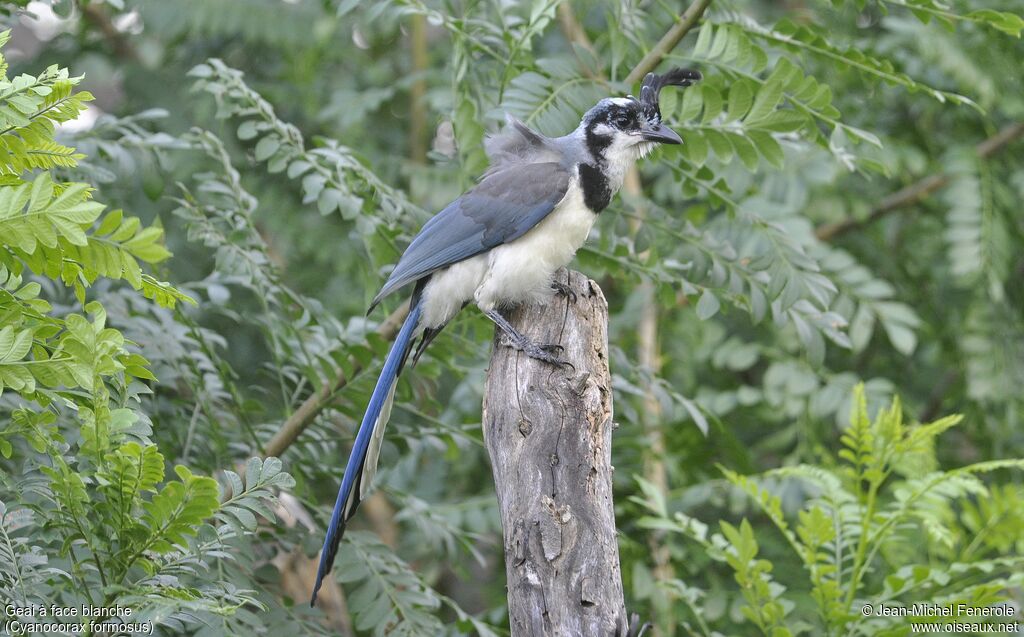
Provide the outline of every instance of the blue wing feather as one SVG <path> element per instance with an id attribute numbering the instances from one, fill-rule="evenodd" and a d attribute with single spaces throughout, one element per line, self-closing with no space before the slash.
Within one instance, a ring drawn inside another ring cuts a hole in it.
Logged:
<path id="1" fill-rule="evenodd" d="M 392 272 L 388 280 L 374 299 L 371 308 L 390 293 L 437 270 L 480 254 L 494 247 L 517 239 L 545 218 L 564 197 L 570 181 L 569 171 L 559 163 L 513 164 L 488 174 L 477 186 L 457 199 L 428 221 L 413 240 Z"/>

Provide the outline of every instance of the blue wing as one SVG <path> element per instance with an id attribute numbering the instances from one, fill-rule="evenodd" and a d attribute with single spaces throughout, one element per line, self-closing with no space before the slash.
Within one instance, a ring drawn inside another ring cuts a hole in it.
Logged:
<path id="1" fill-rule="evenodd" d="M 564 197 L 570 181 L 569 171 L 559 163 L 510 164 L 488 174 L 478 185 L 450 204 L 426 223 L 414 239 L 371 304 L 371 309 L 388 294 L 437 270 L 477 255 L 494 247 L 517 239 L 545 218 Z"/>

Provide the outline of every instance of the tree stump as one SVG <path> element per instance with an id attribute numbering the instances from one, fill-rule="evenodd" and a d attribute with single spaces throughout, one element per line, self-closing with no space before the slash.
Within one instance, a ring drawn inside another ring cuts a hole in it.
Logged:
<path id="1" fill-rule="evenodd" d="M 511 637 L 540 636 L 585 637 L 624 636 L 627 629 L 612 497 L 611 435 L 613 430 L 612 393 L 607 350 L 607 303 L 597 283 L 577 272 L 559 270 L 555 280 L 568 283 L 570 295 L 557 294 L 548 304 L 519 307 L 507 315 L 512 325 L 538 344 L 557 343 L 565 349 L 559 354 L 576 368 L 561 368 L 535 360 L 503 343 L 497 330 L 483 401 L 483 433 L 492 465 L 503 528 Z"/>

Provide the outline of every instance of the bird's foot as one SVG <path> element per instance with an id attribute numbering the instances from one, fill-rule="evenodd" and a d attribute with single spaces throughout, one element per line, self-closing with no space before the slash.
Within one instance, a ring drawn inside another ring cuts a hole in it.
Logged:
<path id="1" fill-rule="evenodd" d="M 578 301 L 578 295 L 567 283 L 563 283 L 560 281 L 556 280 L 551 282 L 551 288 L 558 294 L 567 298 L 573 305 Z"/>
<path id="2" fill-rule="evenodd" d="M 519 333 L 513 335 L 503 332 L 502 343 L 506 346 L 519 350 L 531 358 L 557 366 L 567 366 L 576 369 L 570 362 L 559 356 L 565 347 L 555 343 L 543 344 L 536 343 Z"/>
<path id="3" fill-rule="evenodd" d="M 528 341 L 522 347 L 518 348 L 530 357 L 554 365 L 571 367 L 575 370 L 574 366 L 568 361 L 560 357 L 559 354 L 564 351 L 564 347 L 558 344 L 539 344 Z"/>
<path id="4" fill-rule="evenodd" d="M 502 332 L 502 341 L 505 345 L 521 351 L 531 358 L 558 366 L 570 366 L 575 372 L 575 365 L 557 355 L 564 350 L 564 347 L 558 344 L 539 344 L 534 342 L 514 328 L 508 322 L 501 314 L 493 310 L 484 313 L 498 325 Z"/>

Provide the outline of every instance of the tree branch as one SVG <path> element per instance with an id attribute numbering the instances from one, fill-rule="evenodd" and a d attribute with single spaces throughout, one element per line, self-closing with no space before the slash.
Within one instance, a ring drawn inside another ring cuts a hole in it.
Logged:
<path id="1" fill-rule="evenodd" d="M 138 60 L 138 54 L 127 35 L 117 30 L 108 14 L 96 4 L 81 3 L 82 17 L 88 22 L 96 26 L 110 45 L 117 57 L 130 60 Z"/>
<path id="2" fill-rule="evenodd" d="M 642 59 L 627 76 L 625 81 L 627 85 L 632 85 L 640 81 L 647 73 L 651 72 L 697 23 L 713 0 L 695 0 L 678 19 L 676 23 Z"/>
<path id="3" fill-rule="evenodd" d="M 607 304 L 597 284 L 577 272 L 558 271 L 555 278 L 566 283 L 571 293 L 544 304 L 522 305 L 509 312 L 509 322 L 536 343 L 559 343 L 562 356 L 573 365 L 560 368 L 537 361 L 501 343 L 501 334 L 497 330 L 486 382 L 482 418 L 484 441 L 491 460 L 503 531 L 511 637 L 552 635 L 623 636 L 628 631 L 623 595 L 612 494 L 611 444 L 613 424 L 611 377 L 608 364 Z"/>
<path id="4" fill-rule="evenodd" d="M 923 178 L 918 181 L 899 190 L 883 199 L 863 220 L 850 219 L 821 225 L 816 229 L 815 233 L 819 240 L 829 241 L 850 231 L 869 224 L 897 210 L 918 203 L 934 192 L 946 186 L 952 178 L 948 173 L 937 173 Z M 980 159 L 986 159 L 1000 151 L 1024 134 L 1024 122 L 1019 122 L 1004 128 L 993 136 L 975 146 L 975 152 Z"/>
<path id="5" fill-rule="evenodd" d="M 412 70 L 415 78 L 410 88 L 409 143 L 409 151 L 411 160 L 416 163 L 424 163 L 426 156 L 426 148 L 427 110 L 426 97 L 427 87 L 425 77 L 429 61 L 426 18 L 422 15 L 416 14 L 411 17 L 411 52 Z"/>
<path id="6" fill-rule="evenodd" d="M 570 43 L 574 43 L 585 49 L 597 59 L 599 57 L 584 29 L 577 19 L 570 3 L 564 2 L 557 7 L 557 14 L 560 27 L 564 35 Z M 580 57 L 578 49 L 574 48 L 573 52 L 585 75 L 606 86 L 607 81 L 600 69 L 595 69 Z"/>
<path id="7" fill-rule="evenodd" d="M 348 384 L 349 378 L 339 369 L 338 376 L 333 383 L 323 386 L 305 400 L 302 404 L 285 422 L 275 435 L 265 446 L 263 452 L 264 456 L 280 456 L 315 419 L 318 414 L 331 403 L 335 394 Z M 388 340 L 394 337 L 408 313 L 408 302 L 406 302 L 387 317 L 376 330 L 377 334 Z M 361 365 L 353 359 L 355 373 L 362 369 Z"/>
<path id="8" fill-rule="evenodd" d="M 577 19 L 570 3 L 560 3 L 556 11 L 560 26 L 564 34 L 570 42 L 578 43 L 590 52 L 596 54 L 596 52 L 591 41 L 587 35 L 583 27 Z"/>

